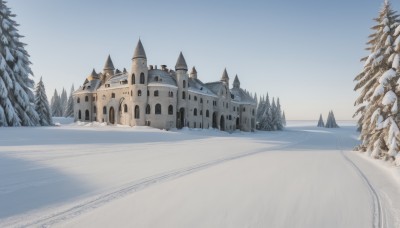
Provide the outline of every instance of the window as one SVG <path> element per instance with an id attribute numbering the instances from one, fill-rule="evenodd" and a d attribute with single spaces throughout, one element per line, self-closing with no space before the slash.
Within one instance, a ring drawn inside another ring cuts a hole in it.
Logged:
<path id="1" fill-rule="evenodd" d="M 138 92 L 137 96 L 142 96 L 142 94 L 141 90 L 138 90 Z"/>
<path id="2" fill-rule="evenodd" d="M 196 122 L 194 122 L 194 128 L 196 128 Z"/>
<path id="3" fill-rule="evenodd" d="M 147 90 L 147 96 L 150 96 L 150 92 L 151 91 Z"/>
<path id="4" fill-rule="evenodd" d="M 89 97 L 87 96 L 85 96 L 85 102 L 88 102 L 89 101 Z"/>
<path id="5" fill-rule="evenodd" d="M 171 105 L 169 105 L 168 109 L 168 113 L 169 115 L 173 115 L 173 106 Z"/>
<path id="6" fill-rule="evenodd" d="M 200 116 L 202 116 L 203 115 L 203 111 L 201 109 L 200 111 Z"/>
<path id="7" fill-rule="evenodd" d="M 127 113 L 128 112 L 128 108 L 127 104 L 124 104 L 124 112 Z"/>
<path id="8" fill-rule="evenodd" d="M 133 91 L 131 89 L 131 96 L 133 96 Z"/>
<path id="9" fill-rule="evenodd" d="M 89 110 L 86 110 L 85 113 L 85 120 L 88 121 L 89 121 Z"/>
<path id="10" fill-rule="evenodd" d="M 156 115 L 160 115 L 161 113 L 161 105 L 160 104 L 156 104 L 155 109 L 155 113 Z"/>
<path id="11" fill-rule="evenodd" d="M 156 83 L 157 82 L 159 81 L 159 77 L 157 75 L 155 78 Z"/>
<path id="12" fill-rule="evenodd" d="M 247 111 L 246 110 L 244 106 L 243 108 L 243 112 Z"/>
<path id="13" fill-rule="evenodd" d="M 159 92 L 160 91 L 156 90 L 154 92 L 154 97 L 158 97 L 159 96 Z"/>
<path id="14" fill-rule="evenodd" d="M 131 79 L 131 83 L 132 85 L 135 84 L 135 74 L 132 74 Z"/>
<path id="15" fill-rule="evenodd" d="M 103 110 L 103 114 L 106 115 L 107 113 L 107 109 L 104 105 Z"/>
<path id="16" fill-rule="evenodd" d="M 183 88 L 186 88 L 186 82 L 187 81 L 183 80 Z"/>
<path id="17" fill-rule="evenodd" d="M 197 101 L 197 96 L 194 96 L 194 101 Z"/>
<path id="18" fill-rule="evenodd" d="M 226 103 L 226 107 L 228 110 L 229 106 L 228 103 Z"/>
<path id="19" fill-rule="evenodd" d="M 150 114 L 151 112 L 151 108 L 149 104 L 146 106 L 146 114 Z"/>
<path id="20" fill-rule="evenodd" d="M 80 103 L 80 98 L 77 98 L 77 103 Z"/>
<path id="21" fill-rule="evenodd" d="M 93 112 L 95 115 L 97 113 L 97 109 L 95 105 L 94 107 Z"/>
<path id="22" fill-rule="evenodd" d="M 169 97 L 173 97 L 173 92 L 171 90 L 169 93 Z"/>
<path id="23" fill-rule="evenodd" d="M 236 107 L 234 105 L 233 110 L 234 111 L 236 111 Z"/>
<path id="24" fill-rule="evenodd" d="M 110 97 L 115 98 L 115 93 L 112 93 L 112 96 Z"/>
<path id="25" fill-rule="evenodd" d="M 197 117 L 197 109 L 195 108 L 193 112 L 195 117 L 196 115 Z"/>
<path id="26" fill-rule="evenodd" d="M 191 95 L 189 95 L 189 100 L 191 100 Z"/>
<path id="27" fill-rule="evenodd" d="M 79 110 L 78 117 L 80 121 L 81 119 L 81 110 Z"/>
<path id="28" fill-rule="evenodd" d="M 200 103 L 202 104 L 203 103 L 203 99 L 201 97 L 200 99 Z"/>
<path id="29" fill-rule="evenodd" d="M 252 113 L 252 115 L 255 116 L 255 110 L 253 108 Z"/>
<path id="30" fill-rule="evenodd" d="M 135 119 L 139 119 L 140 117 L 140 110 L 139 105 L 138 107 L 136 104 L 135 109 L 134 115 Z"/>
<path id="31" fill-rule="evenodd" d="M 144 73 L 141 73 L 140 76 L 140 84 L 145 84 L 145 77 Z"/>
<path id="32" fill-rule="evenodd" d="M 186 99 L 186 94 L 183 90 L 182 95 L 182 99 Z"/>
<path id="33" fill-rule="evenodd" d="M 208 119 L 209 115 L 209 110 L 206 110 L 206 116 Z"/>

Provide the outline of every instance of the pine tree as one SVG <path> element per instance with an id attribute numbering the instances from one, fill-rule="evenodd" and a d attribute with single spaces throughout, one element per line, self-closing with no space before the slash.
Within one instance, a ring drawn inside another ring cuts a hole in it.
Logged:
<path id="1" fill-rule="evenodd" d="M 282 119 L 282 123 L 285 128 L 287 125 L 285 113 L 283 110 Z"/>
<path id="2" fill-rule="evenodd" d="M 399 131 L 398 124 L 398 98 L 396 88 L 398 84 L 397 82 L 400 58 L 399 54 L 400 48 L 400 38 L 394 39 L 400 31 L 396 31 L 399 21 L 397 13 L 393 10 L 389 1 L 385 1 L 383 7 L 378 16 L 375 20 L 378 24 L 371 28 L 375 31 L 370 37 L 367 49 L 372 53 L 367 57 L 361 60 L 365 62 L 363 71 L 355 78 L 356 84 L 355 90 L 361 90 L 359 97 L 354 104 L 359 107 L 355 115 L 360 115 L 359 124 L 361 131 L 361 137 L 362 143 L 359 147 L 359 150 L 372 152 L 371 156 L 384 158 L 393 157 L 398 153 L 400 144 L 397 136 Z"/>
<path id="3" fill-rule="evenodd" d="M 62 116 L 66 115 L 63 113 L 65 112 L 68 100 L 68 97 L 66 92 L 64 88 L 63 89 L 60 97 L 61 109 L 61 116 Z"/>
<path id="4" fill-rule="evenodd" d="M 62 115 L 61 99 L 57 91 L 56 88 L 53 96 L 51 100 L 51 108 L 52 116 L 55 117 L 61 117 Z"/>
<path id="5" fill-rule="evenodd" d="M 74 89 L 74 85 L 72 85 L 70 93 L 67 104 L 66 108 L 64 112 L 64 117 L 74 117 L 74 109 L 73 105 L 74 105 L 73 95 Z"/>
<path id="6" fill-rule="evenodd" d="M 277 130 L 281 130 L 283 129 L 282 118 L 282 113 L 281 109 L 280 100 L 281 99 L 277 98 L 277 106 L 275 115 L 276 117 L 276 128 Z"/>
<path id="7" fill-rule="evenodd" d="M 277 107 L 275 102 L 275 98 L 272 99 L 272 104 L 270 109 L 271 111 L 271 120 L 270 122 L 271 130 L 274 131 L 278 130 L 278 119 L 276 115 L 277 113 Z"/>
<path id="8" fill-rule="evenodd" d="M 0 16 L 1 20 L 0 27 L 0 44 L 0 126 L 36 126 L 39 122 L 39 117 L 34 106 L 34 93 L 33 95 L 34 81 L 30 78 L 33 74 L 30 65 L 29 56 L 25 48 L 25 44 L 18 40 L 22 37 L 18 32 L 17 28 L 18 24 L 13 19 L 15 16 L 5 4 L 4 0 L 0 0 Z"/>
<path id="9" fill-rule="evenodd" d="M 325 127 L 328 128 L 339 128 L 339 127 L 336 122 L 333 112 L 334 111 L 330 111 L 328 115 L 327 121 Z"/>
<path id="10" fill-rule="evenodd" d="M 35 109 L 39 116 L 39 122 L 41 126 L 48 126 L 52 125 L 52 122 L 51 113 L 44 85 L 41 77 L 40 80 L 36 87 L 35 94 Z"/>
<path id="11" fill-rule="evenodd" d="M 325 125 L 323 119 L 322 114 L 321 114 L 319 119 L 317 127 L 325 127 Z"/>

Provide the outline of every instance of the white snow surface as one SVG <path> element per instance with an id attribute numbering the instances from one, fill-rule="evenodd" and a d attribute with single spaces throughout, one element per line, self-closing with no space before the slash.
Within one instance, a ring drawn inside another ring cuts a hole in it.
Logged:
<path id="1" fill-rule="evenodd" d="M 288 121 L 288 128 L 283 132 L 229 133 L 212 130 L 198 130 L 164 131 L 148 128 L 113 127 L 98 125 L 70 124 L 62 120 L 59 127 L 35 128 L 0 128 L 0 227 L 30 226 L 37 227 L 241 227 L 400 227 L 400 180 L 399 169 L 350 150 L 358 144 L 355 122 L 339 122 L 340 129 L 323 129 L 315 127 L 316 121 Z"/>

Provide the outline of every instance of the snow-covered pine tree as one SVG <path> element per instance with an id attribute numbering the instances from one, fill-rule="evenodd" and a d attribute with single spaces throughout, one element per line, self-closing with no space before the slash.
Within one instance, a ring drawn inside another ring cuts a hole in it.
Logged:
<path id="1" fill-rule="evenodd" d="M 64 116 L 64 112 L 65 112 L 68 100 L 68 97 L 65 89 L 63 88 L 60 98 L 61 108 L 61 116 Z"/>
<path id="2" fill-rule="evenodd" d="M 61 117 L 62 115 L 61 99 L 59 95 L 58 94 L 57 90 L 55 88 L 54 94 L 51 100 L 51 108 L 52 116 L 55 117 Z"/>
<path id="3" fill-rule="evenodd" d="M 46 93 L 44 84 L 42 80 L 42 78 L 40 78 L 40 80 L 36 87 L 35 94 L 35 109 L 39 116 L 39 122 L 41 126 L 48 126 L 52 125 L 51 111 L 49 105 Z"/>
<path id="4" fill-rule="evenodd" d="M 276 128 L 277 130 L 281 130 L 283 129 L 282 118 L 282 114 L 280 102 L 279 96 L 277 99 L 277 103 L 276 107 L 277 106 L 275 111 L 276 111 L 275 115 L 276 117 Z"/>
<path id="5" fill-rule="evenodd" d="M 339 127 L 336 122 L 333 112 L 334 111 L 330 111 L 328 115 L 327 121 L 325 127 L 328 128 L 339 128 Z"/>
<path id="6" fill-rule="evenodd" d="M 285 113 L 283 110 L 282 119 L 282 123 L 285 128 L 287 125 Z"/>
<path id="7" fill-rule="evenodd" d="M 70 93 L 67 104 L 66 108 L 64 112 L 64 117 L 74 117 L 74 109 L 73 105 L 74 105 L 73 95 L 74 89 L 74 85 L 72 85 Z"/>
<path id="8" fill-rule="evenodd" d="M 325 124 L 323 120 L 322 114 L 321 114 L 319 119 L 317 127 L 325 127 Z"/>
<path id="9" fill-rule="evenodd" d="M 271 119 L 270 123 L 271 129 L 272 131 L 276 131 L 278 128 L 278 119 L 276 115 L 277 115 L 277 107 L 275 102 L 275 98 L 272 99 L 272 104 L 270 109 L 271 111 Z"/>
<path id="10" fill-rule="evenodd" d="M 398 15 L 392 8 L 388 0 L 386 0 L 378 16 L 375 20 L 378 24 L 371 28 L 375 32 L 370 36 L 367 49 L 372 53 L 361 60 L 365 62 L 363 71 L 355 78 L 356 84 L 355 90 L 360 90 L 360 95 L 354 104 L 359 107 L 355 115 L 361 115 L 359 122 L 361 130 L 361 139 L 362 143 L 358 148 L 362 151 L 369 151 L 373 157 L 379 157 L 386 158 L 398 153 L 398 148 L 399 142 L 398 137 L 398 118 L 392 118 L 398 114 L 396 88 L 396 83 L 398 76 L 396 72 L 399 68 L 399 62 L 398 47 L 394 47 L 394 40 L 395 30 L 399 23 Z"/>
<path id="11" fill-rule="evenodd" d="M 34 106 L 34 93 L 33 95 L 34 82 L 31 77 L 33 74 L 30 65 L 29 56 L 25 48 L 25 44 L 18 40 L 22 37 L 18 32 L 17 28 L 18 24 L 13 19 L 15 16 L 6 5 L 6 1 L 0 0 L 0 17 L 1 21 L 0 26 L 0 83 L 0 126 L 36 126 L 40 120 Z"/>

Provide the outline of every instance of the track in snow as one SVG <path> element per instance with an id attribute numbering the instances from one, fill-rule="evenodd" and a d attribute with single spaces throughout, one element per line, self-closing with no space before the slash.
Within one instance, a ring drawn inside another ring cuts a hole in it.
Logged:
<path id="1" fill-rule="evenodd" d="M 384 219 L 384 213 L 379 195 L 376 190 L 367 177 L 359 167 L 345 154 L 341 146 L 341 139 L 339 135 L 338 138 L 338 149 L 345 160 L 351 165 L 361 178 L 364 182 L 365 184 L 368 188 L 373 200 L 373 227 L 376 228 L 382 228 L 387 226 Z M 385 226 L 383 225 L 386 224 Z"/>
<path id="2" fill-rule="evenodd" d="M 101 206 L 107 203 L 133 193 L 151 186 L 157 184 L 173 180 L 217 165 L 226 162 L 262 153 L 280 150 L 297 145 L 298 144 L 307 140 L 310 135 L 302 131 L 300 139 L 295 142 L 281 146 L 277 146 L 266 149 L 262 149 L 254 151 L 235 155 L 211 161 L 181 169 L 163 173 L 136 181 L 121 187 L 118 189 L 109 193 L 98 196 L 68 209 L 48 216 L 32 222 L 22 225 L 22 227 L 29 227 L 33 226 L 38 227 L 48 227 L 53 225 L 70 219 Z M 299 136 L 295 134 L 294 136 Z"/>

